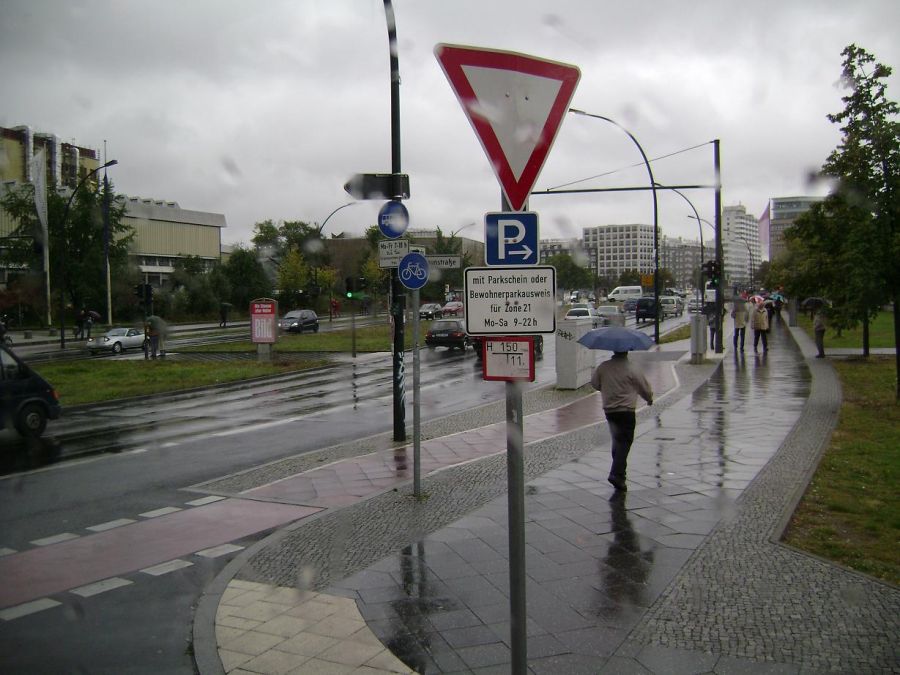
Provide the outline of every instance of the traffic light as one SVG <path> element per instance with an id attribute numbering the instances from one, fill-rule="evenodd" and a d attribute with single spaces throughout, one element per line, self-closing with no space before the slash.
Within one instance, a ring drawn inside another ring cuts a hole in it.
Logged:
<path id="1" fill-rule="evenodd" d="M 134 295 L 142 302 L 144 298 L 144 284 L 136 284 L 134 287 Z"/>
<path id="2" fill-rule="evenodd" d="M 721 269 L 717 260 L 711 260 L 704 263 L 703 268 L 704 274 L 709 281 L 709 288 L 718 288 L 721 282 Z"/>
<path id="3" fill-rule="evenodd" d="M 353 277 L 346 277 L 345 280 L 346 298 L 352 298 L 355 290 L 355 281 Z"/>
<path id="4" fill-rule="evenodd" d="M 151 284 L 144 284 L 143 295 L 144 302 L 147 307 L 151 306 L 153 298 L 153 288 Z"/>

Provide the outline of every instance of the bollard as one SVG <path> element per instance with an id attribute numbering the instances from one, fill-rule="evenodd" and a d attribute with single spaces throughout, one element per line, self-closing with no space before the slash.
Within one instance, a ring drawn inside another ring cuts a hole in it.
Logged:
<path id="1" fill-rule="evenodd" d="M 24 332 L 24 340 L 28 340 L 32 339 L 32 331 L 28 330 L 27 330 L 25 331 Z"/>
<path id="2" fill-rule="evenodd" d="M 690 322 L 691 330 L 690 338 L 691 354 L 691 358 L 690 363 L 694 365 L 704 364 L 707 347 L 707 332 L 708 324 L 705 318 L 702 314 L 693 314 Z"/>

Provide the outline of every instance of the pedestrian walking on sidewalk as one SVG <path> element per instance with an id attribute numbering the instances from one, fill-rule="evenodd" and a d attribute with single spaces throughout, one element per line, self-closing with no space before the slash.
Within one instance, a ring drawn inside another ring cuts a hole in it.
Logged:
<path id="1" fill-rule="evenodd" d="M 767 341 L 767 336 L 769 328 L 769 318 L 767 309 L 764 304 L 759 303 L 753 311 L 752 316 L 751 325 L 754 332 L 754 352 L 757 352 L 758 344 L 761 338 L 764 352 L 768 352 Z"/>
<path id="2" fill-rule="evenodd" d="M 816 358 L 825 358 L 824 343 L 825 334 L 827 326 L 823 308 L 820 307 L 816 312 L 813 321 L 813 326 L 815 339 L 815 343 L 817 348 L 817 354 Z"/>
<path id="3" fill-rule="evenodd" d="M 608 481 L 619 491 L 626 491 L 627 458 L 633 442 L 636 423 L 635 411 L 638 394 L 651 406 L 653 402 L 653 392 L 645 377 L 632 362 L 628 360 L 628 352 L 614 352 L 612 358 L 602 363 L 595 369 L 592 379 L 592 385 L 601 393 L 604 411 L 609 427 L 612 440 L 611 448 L 612 460 Z"/>
<path id="4" fill-rule="evenodd" d="M 734 325 L 733 346 L 735 351 L 744 351 L 746 327 L 748 318 L 748 313 L 746 305 L 743 301 L 735 300 L 731 314 L 734 321 Z"/>

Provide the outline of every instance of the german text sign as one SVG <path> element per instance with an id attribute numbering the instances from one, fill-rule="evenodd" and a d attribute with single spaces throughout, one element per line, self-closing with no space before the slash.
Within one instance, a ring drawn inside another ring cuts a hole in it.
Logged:
<path id="1" fill-rule="evenodd" d="M 471 267 L 465 269 L 465 315 L 467 332 L 476 335 L 496 335 L 554 333 L 556 328 L 555 268 L 551 266 L 534 266 L 530 267 Z"/>
<path id="2" fill-rule="evenodd" d="M 483 379 L 488 380 L 519 381 L 534 381 L 534 338 L 530 336 L 506 336 L 504 337 L 486 337 L 483 341 Z"/>
<path id="3" fill-rule="evenodd" d="M 267 298 L 262 298 L 251 301 L 250 305 L 251 327 L 251 338 L 253 343 L 275 343 L 277 336 L 277 301 Z"/>

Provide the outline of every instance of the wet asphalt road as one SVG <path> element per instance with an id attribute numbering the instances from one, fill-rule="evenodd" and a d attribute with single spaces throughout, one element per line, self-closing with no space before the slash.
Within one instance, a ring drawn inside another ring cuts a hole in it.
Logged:
<path id="1" fill-rule="evenodd" d="M 393 429 L 393 414 L 390 356 L 385 354 L 340 359 L 332 366 L 314 371 L 200 392 L 72 410 L 49 427 L 45 442 L 7 454 L 0 483 L 0 549 L 27 550 L 39 540 L 163 508 L 180 507 L 193 496 L 184 488 L 284 458 Z M 11 672 L 56 672 L 74 662 L 89 666 L 87 672 L 193 672 L 193 661 L 188 650 L 193 603 L 201 589 L 231 559 L 227 554 L 143 583 L 127 594 L 110 593 L 7 623 L 0 647 L 18 653 Z M 421 414 L 424 421 L 504 398 L 504 382 L 483 382 L 479 365 L 471 349 L 464 353 L 422 349 L 421 354 Z M 543 359 L 537 361 L 535 388 L 556 381 L 553 339 L 548 339 Z M 412 436 L 412 356 L 406 364 L 408 437 Z M 131 671 L 122 669 L 122 653 L 139 656 Z M 258 536 L 235 540 L 235 545 L 250 545 Z"/>

